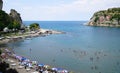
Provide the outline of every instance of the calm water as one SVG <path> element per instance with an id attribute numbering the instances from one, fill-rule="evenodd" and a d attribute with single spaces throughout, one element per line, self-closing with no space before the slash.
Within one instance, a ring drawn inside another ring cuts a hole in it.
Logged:
<path id="1" fill-rule="evenodd" d="M 21 55 L 29 58 L 32 60 L 36 60 L 40 63 L 46 64 L 50 65 L 54 67 L 59 67 L 67 69 L 76 73 L 120 73 L 120 28 L 116 28 L 100 27 L 96 27 L 84 26 L 85 21 L 56 21 L 37 21 L 37 23 L 39 23 L 42 28 L 49 29 L 57 30 L 66 32 L 68 34 L 51 35 L 44 37 L 36 37 L 29 40 L 28 39 L 19 41 L 14 43 L 8 44 L 10 47 L 14 48 L 14 51 L 19 55 Z M 35 21 L 26 21 L 23 23 L 27 25 L 34 22 Z M 32 51 L 30 53 L 30 47 Z"/>

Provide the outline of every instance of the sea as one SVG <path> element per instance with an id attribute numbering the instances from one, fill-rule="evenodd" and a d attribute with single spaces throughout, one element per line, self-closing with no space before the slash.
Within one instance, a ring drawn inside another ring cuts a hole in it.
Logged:
<path id="1" fill-rule="evenodd" d="M 53 34 L 46 36 L 40 36 L 36 37 L 28 38 L 14 42 L 7 44 L 7 46 L 11 47 L 17 55 L 23 56 L 32 60 L 38 61 L 39 64 L 46 64 L 52 66 L 52 67 L 61 68 L 71 71 L 75 73 L 120 73 L 120 28 L 108 27 L 101 27 L 85 26 L 84 24 L 88 22 L 86 21 L 24 21 L 23 23 L 26 25 L 28 25 L 32 23 L 39 23 L 40 27 L 44 29 L 48 29 L 60 31 L 65 32 L 65 34 Z"/>

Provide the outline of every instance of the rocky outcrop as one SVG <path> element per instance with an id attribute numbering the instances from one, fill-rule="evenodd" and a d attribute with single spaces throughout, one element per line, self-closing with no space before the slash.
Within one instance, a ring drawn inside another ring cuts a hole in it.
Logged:
<path id="1" fill-rule="evenodd" d="M 11 9 L 10 14 L 9 13 L 10 19 L 13 21 L 17 21 L 20 25 L 21 23 L 21 27 L 23 25 L 22 22 L 22 20 L 20 14 L 16 11 L 17 10 Z"/>
<path id="2" fill-rule="evenodd" d="M 2 10 L 3 6 L 3 2 L 4 1 L 0 0 L 0 10 Z"/>
<path id="3" fill-rule="evenodd" d="M 94 14 L 92 18 L 90 20 L 87 25 L 94 26 L 103 26 L 116 27 L 120 27 L 120 8 L 109 8 L 111 9 L 99 11 L 95 13 Z"/>

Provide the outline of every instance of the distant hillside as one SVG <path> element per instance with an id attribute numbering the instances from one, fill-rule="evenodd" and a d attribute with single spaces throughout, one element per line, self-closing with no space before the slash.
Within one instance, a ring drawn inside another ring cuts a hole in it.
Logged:
<path id="1" fill-rule="evenodd" d="M 90 20 L 87 25 L 94 26 L 105 26 L 116 27 L 120 27 L 120 8 L 108 8 L 110 9 L 106 10 L 99 11 L 95 13 L 94 14 L 92 18 Z"/>

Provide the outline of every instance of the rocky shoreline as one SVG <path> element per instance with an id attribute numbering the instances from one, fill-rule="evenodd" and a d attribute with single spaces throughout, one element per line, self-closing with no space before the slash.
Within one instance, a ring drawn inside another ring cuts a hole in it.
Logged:
<path id="1" fill-rule="evenodd" d="M 96 24 L 96 25 L 88 23 L 89 24 L 84 24 L 87 26 L 94 26 L 107 27 L 120 27 L 120 25 L 108 24 Z"/>
<path id="2" fill-rule="evenodd" d="M 46 36 L 52 34 L 65 34 L 65 32 L 58 31 L 54 30 L 46 29 L 40 29 L 36 31 L 25 32 L 27 33 L 16 36 L 11 36 L 13 35 L 9 36 L 1 37 L 0 40 L 0 44 L 4 44 L 9 43 L 9 42 L 18 40 L 28 38 L 42 36 Z"/>

